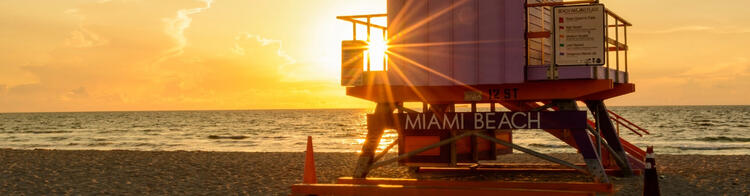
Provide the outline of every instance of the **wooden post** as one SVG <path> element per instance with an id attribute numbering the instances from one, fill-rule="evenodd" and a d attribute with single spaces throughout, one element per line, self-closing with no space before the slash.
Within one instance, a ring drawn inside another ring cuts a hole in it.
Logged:
<path id="1" fill-rule="evenodd" d="M 607 109 L 602 100 L 593 100 L 589 101 L 584 101 L 589 109 L 596 112 L 596 121 L 599 125 L 601 136 L 606 140 L 608 144 L 615 152 L 619 156 L 623 158 L 622 160 L 615 159 L 617 164 L 621 168 L 623 176 L 628 176 L 632 175 L 632 171 L 629 163 L 627 159 L 627 155 L 621 143 L 620 142 L 619 137 L 607 111 Z"/>
<path id="2" fill-rule="evenodd" d="M 456 166 L 457 164 L 457 149 L 456 142 L 454 141 L 450 143 L 450 166 Z M 457 133 L 457 131 L 455 130 L 450 130 L 451 138 L 456 137 Z"/>
<path id="3" fill-rule="evenodd" d="M 495 143 L 490 142 L 489 145 L 490 155 L 492 158 L 492 160 L 496 160 L 497 158 L 497 148 Z M 492 112 L 496 112 L 495 103 L 496 102 L 490 101 L 490 111 Z M 489 136 L 496 137 L 496 130 L 488 130 L 487 133 Z"/>
<path id="4" fill-rule="evenodd" d="M 588 133 L 583 129 L 578 130 L 570 130 L 570 131 L 574 138 L 576 144 L 580 153 L 583 157 L 586 164 L 588 168 L 589 173 L 593 176 L 595 181 L 605 183 L 609 183 L 608 177 L 604 169 L 601 161 L 601 157 L 596 153 L 595 148 Z M 579 111 L 577 104 L 575 100 L 555 100 L 556 105 L 558 106 L 560 111 Z"/>
<path id="5" fill-rule="evenodd" d="M 477 136 L 475 135 L 471 135 L 473 136 L 470 136 L 470 150 L 472 154 L 472 162 L 477 163 L 479 159 L 479 153 Z M 476 102 L 472 102 L 471 105 L 471 112 L 477 112 L 477 104 Z"/>
<path id="6" fill-rule="evenodd" d="M 372 115 L 368 115 L 367 124 L 368 130 L 367 137 L 362 148 L 362 151 L 357 162 L 353 177 L 356 178 L 365 178 L 369 172 L 374 160 L 375 152 L 379 144 L 381 138 L 386 127 L 391 123 L 395 104 L 391 103 L 378 103 L 376 107 L 375 111 Z"/>

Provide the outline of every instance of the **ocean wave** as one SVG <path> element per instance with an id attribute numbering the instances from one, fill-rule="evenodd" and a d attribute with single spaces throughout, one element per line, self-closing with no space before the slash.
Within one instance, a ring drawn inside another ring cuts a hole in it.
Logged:
<path id="1" fill-rule="evenodd" d="M 158 144 L 150 143 L 140 142 L 142 143 L 135 143 L 121 144 L 117 146 L 127 146 L 144 147 L 155 147 L 159 146 Z"/>
<path id="2" fill-rule="evenodd" d="M 698 147 L 694 147 L 683 146 L 679 147 L 675 147 L 681 150 L 735 150 L 746 149 L 750 149 L 750 147 L 731 146 L 716 146 Z"/>
<path id="3" fill-rule="evenodd" d="M 114 143 L 108 142 L 97 142 L 93 143 L 89 143 L 85 145 L 87 146 L 92 147 L 104 146 L 107 146 L 112 144 Z"/>
<path id="4" fill-rule="evenodd" d="M 364 109 L 350 110 L 319 110 L 249 111 L 111 112 L 96 113 L 102 115 L 91 115 L 87 113 L 45 113 L 35 114 L 38 118 L 28 118 L 28 114 L 0 114 L 0 148 L 49 145 L 51 149 L 124 149 L 147 150 L 191 150 L 280 152 L 304 150 L 305 135 L 315 135 L 316 150 L 334 152 L 354 152 L 361 149 L 361 144 L 356 142 L 365 138 L 367 131 L 366 119 L 367 113 Z M 622 137 L 639 146 L 656 145 L 660 153 L 671 154 L 750 154 L 750 135 L 746 133 L 750 124 L 750 106 L 717 107 L 713 106 L 686 107 L 617 107 L 616 111 L 634 123 L 648 129 L 653 134 L 640 137 L 621 128 Z M 575 152 L 576 149 L 568 146 L 546 132 L 533 130 L 528 132 L 514 132 L 514 143 L 543 152 Z M 397 138 L 397 132 L 388 130 L 384 136 L 384 144 Z M 466 104 L 456 110 L 469 111 Z M 70 129 L 79 126 L 84 129 Z"/>
<path id="5" fill-rule="evenodd" d="M 51 137 L 47 139 L 50 141 L 59 141 L 64 140 L 69 138 L 70 137 L 60 136 L 58 137 Z"/>
<path id="6" fill-rule="evenodd" d="M 231 136 L 227 136 L 213 135 L 209 135 L 208 138 L 211 139 L 245 139 L 249 137 L 241 135 Z"/>
<path id="7" fill-rule="evenodd" d="M 344 131 L 333 134 L 329 137 L 336 138 L 350 138 L 359 136 L 359 133 L 355 131 Z"/>
<path id="8" fill-rule="evenodd" d="M 265 136 L 261 138 L 266 139 L 271 139 L 280 140 L 285 139 L 290 137 L 284 136 Z"/>
<path id="9" fill-rule="evenodd" d="M 38 130 L 36 131 L 22 131 L 21 133 L 41 134 L 46 134 L 63 133 L 72 133 L 72 131 L 66 130 Z"/>
<path id="10" fill-rule="evenodd" d="M 96 133 L 102 134 L 115 133 L 122 133 L 127 132 L 130 130 L 122 129 L 108 129 L 106 130 L 100 130 Z"/>
<path id="11" fill-rule="evenodd" d="M 700 141 L 715 142 L 750 142 L 750 138 L 738 137 L 733 137 L 720 136 L 716 137 L 707 137 L 695 138 L 694 140 Z"/>

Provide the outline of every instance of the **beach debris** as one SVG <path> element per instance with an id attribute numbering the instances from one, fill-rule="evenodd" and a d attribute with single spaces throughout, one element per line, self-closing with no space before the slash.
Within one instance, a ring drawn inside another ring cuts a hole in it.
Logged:
<path id="1" fill-rule="evenodd" d="M 208 138 L 211 139 L 244 139 L 249 138 L 246 136 L 239 135 L 237 136 L 227 136 L 213 135 L 209 135 Z"/>

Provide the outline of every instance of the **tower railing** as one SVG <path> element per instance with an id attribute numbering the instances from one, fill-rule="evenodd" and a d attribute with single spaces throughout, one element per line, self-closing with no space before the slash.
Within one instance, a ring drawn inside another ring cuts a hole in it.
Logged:
<path id="1" fill-rule="evenodd" d="M 597 0 L 556 1 L 542 0 L 536 0 L 536 3 L 531 3 L 526 4 L 527 31 L 526 38 L 527 47 L 526 50 L 526 66 L 548 66 L 548 73 L 549 79 L 557 79 L 557 67 L 552 59 L 553 52 L 552 49 L 551 37 L 553 33 L 553 28 L 546 26 L 552 24 L 551 16 L 545 17 L 546 12 L 551 14 L 551 8 L 555 6 L 590 5 L 599 3 Z M 629 83 L 628 49 L 629 51 L 628 43 L 627 30 L 632 24 L 612 11 L 605 8 L 605 12 L 607 16 L 606 41 L 606 55 L 604 79 L 611 79 L 616 82 L 623 83 Z M 366 27 L 366 35 L 365 42 L 370 43 L 374 29 L 379 30 L 382 34 L 383 40 L 388 40 L 387 29 L 387 25 L 382 25 L 373 23 L 373 18 L 387 17 L 387 14 L 371 14 L 365 15 L 336 16 L 338 19 L 350 22 L 352 25 L 352 40 L 356 41 L 360 25 Z M 365 72 L 370 72 L 372 63 L 372 53 L 366 52 L 363 70 Z M 387 55 L 383 55 L 383 71 L 388 70 Z M 529 11 L 532 9 L 538 9 L 540 16 L 533 18 Z M 530 40 L 534 40 L 540 44 L 538 50 L 535 46 L 531 46 Z M 539 24 L 534 24 L 537 17 Z M 532 26 L 540 28 L 529 28 Z M 614 70 L 614 74 L 609 70 Z"/>
<path id="2" fill-rule="evenodd" d="M 371 41 L 373 28 L 377 29 L 381 31 L 383 40 L 387 40 L 387 26 L 379 25 L 373 23 L 373 18 L 387 17 L 387 14 L 370 14 L 368 15 L 359 15 L 341 16 L 337 16 L 337 20 L 338 19 L 346 21 L 351 22 L 352 26 L 352 40 L 354 41 L 358 40 L 357 35 L 358 29 L 358 25 L 362 25 L 366 26 L 366 39 L 365 41 L 369 44 Z M 371 72 L 371 60 L 372 53 L 368 53 L 366 56 L 366 68 L 364 71 Z M 383 71 L 387 70 L 387 55 L 384 55 L 382 61 L 383 59 Z"/>
<path id="3" fill-rule="evenodd" d="M 598 4 L 598 0 L 559 1 L 537 0 L 537 3 L 528 3 L 526 6 L 527 26 L 537 25 L 541 30 L 532 30 L 532 28 L 527 28 L 527 44 L 532 44 L 528 40 L 539 40 L 540 45 L 537 57 L 530 54 L 530 47 L 527 45 L 527 66 L 549 66 L 549 73 L 550 79 L 555 79 L 556 70 L 556 66 L 551 57 L 545 57 L 545 54 L 553 55 L 552 51 L 545 51 L 547 46 L 545 41 L 549 41 L 553 33 L 552 28 L 548 28 L 545 19 L 545 13 L 551 12 L 551 7 L 558 6 L 587 5 Z M 607 55 L 605 66 L 607 70 L 605 73 L 605 79 L 612 79 L 618 82 L 629 83 L 628 54 L 627 27 L 632 26 L 632 24 L 612 11 L 605 8 L 605 12 L 607 16 L 607 30 L 605 42 L 607 43 L 606 54 Z M 536 25 L 531 19 L 530 9 L 539 9 L 539 14 L 540 24 Z M 614 77 L 609 73 L 613 67 L 615 71 Z M 625 72 L 623 78 L 620 77 L 619 71 Z M 614 56 L 614 65 L 610 62 L 611 56 Z M 532 63 L 535 59 L 538 59 L 538 63 Z M 612 20 L 615 24 L 609 24 Z M 552 44 L 548 44 L 550 49 Z M 621 67 L 621 60 L 623 66 Z"/>

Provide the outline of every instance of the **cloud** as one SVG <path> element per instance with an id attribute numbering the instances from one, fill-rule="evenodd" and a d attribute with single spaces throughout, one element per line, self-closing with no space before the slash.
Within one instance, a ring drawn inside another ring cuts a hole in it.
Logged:
<path id="1" fill-rule="evenodd" d="M 81 48 L 94 47 L 104 45 L 108 43 L 108 41 L 102 38 L 98 35 L 81 26 L 79 29 L 71 32 L 69 37 L 65 41 L 65 45 L 76 48 Z"/>
<path id="2" fill-rule="evenodd" d="M 690 67 L 675 74 L 663 75 L 657 77 L 645 78 L 644 82 L 654 85 L 663 86 L 680 87 L 674 89 L 685 91 L 716 91 L 718 87 L 726 87 L 731 86 L 736 89 L 750 88 L 750 86 L 745 86 L 744 83 L 750 83 L 750 62 L 747 58 L 741 57 L 736 58 L 721 62 L 712 65 L 696 66 Z"/>
<path id="3" fill-rule="evenodd" d="M 81 99 L 88 98 L 89 96 L 89 94 L 85 87 L 81 86 L 83 87 L 81 87 L 74 89 L 71 90 L 62 95 L 60 99 L 63 101 L 69 101 L 75 99 Z"/>
<path id="4" fill-rule="evenodd" d="M 712 27 L 696 25 L 692 25 L 690 26 L 686 26 L 676 27 L 668 29 L 658 30 L 645 32 L 641 32 L 639 33 L 654 34 L 668 34 L 680 32 L 685 32 L 704 31 L 713 30 L 716 28 Z"/>
<path id="5" fill-rule="evenodd" d="M 750 29 L 738 27 L 730 26 L 717 27 L 713 26 L 693 25 L 683 26 L 675 27 L 667 29 L 646 31 L 642 30 L 636 30 L 635 33 L 648 34 L 668 34 L 683 33 L 698 32 L 702 32 L 720 34 L 729 34 L 746 33 L 750 33 Z"/>
<path id="6" fill-rule="evenodd" d="M 94 47 L 104 45 L 108 43 L 108 40 L 104 39 L 99 35 L 93 32 L 88 29 L 85 23 L 86 19 L 85 15 L 80 14 L 78 9 L 72 8 L 74 9 L 68 9 L 63 13 L 68 14 L 78 18 L 79 22 L 77 29 L 70 32 L 64 43 L 67 47 L 80 48 Z"/>
<path id="7" fill-rule="evenodd" d="M 298 60 L 288 52 L 288 47 L 294 43 L 263 35 L 269 32 L 257 33 L 244 30 L 207 28 L 216 21 L 202 19 L 226 17 L 223 13 L 207 12 L 209 8 L 220 9 L 209 1 L 164 0 L 160 1 L 113 1 L 85 3 L 71 9 L 64 7 L 57 10 L 68 10 L 52 17 L 66 16 L 69 23 L 46 31 L 34 32 L 51 40 L 43 42 L 47 50 L 31 50 L 20 45 L 12 47 L 33 55 L 28 63 L 7 62 L 6 58 L 0 58 L 0 63 L 12 66 L 28 80 L 14 83 L 0 76 L 0 112 L 23 111 L 164 110 L 286 108 L 337 106 L 346 103 L 360 104 L 364 101 L 346 97 L 336 81 L 305 81 L 298 77 L 320 70 L 305 70 L 315 66 L 300 66 Z M 46 22 L 55 18 L 44 18 Z"/>
<path id="8" fill-rule="evenodd" d="M 185 30 L 190 27 L 193 19 L 189 15 L 197 14 L 207 9 L 211 8 L 213 0 L 200 0 L 206 3 L 204 7 L 193 8 L 187 9 L 182 9 L 178 10 L 174 18 L 166 18 L 162 20 L 165 22 L 165 33 L 171 37 L 177 42 L 175 46 L 169 50 L 165 52 L 165 54 L 158 59 L 155 63 L 159 63 L 173 57 L 178 56 L 184 53 L 184 49 L 187 45 L 188 41 L 185 35 Z"/>
<path id="9" fill-rule="evenodd" d="M 693 105 L 697 104 L 708 105 L 716 104 L 720 105 L 735 104 L 747 104 L 747 92 L 750 92 L 750 61 L 744 57 L 734 57 L 719 63 L 696 66 L 692 66 L 684 65 L 686 70 L 680 71 L 674 74 L 662 74 L 658 76 L 634 79 L 638 90 L 634 95 L 625 96 L 617 102 L 630 105 L 636 103 L 643 105 Z M 634 77 L 640 77 L 640 75 L 634 75 Z"/>
<path id="10" fill-rule="evenodd" d="M 35 97 L 33 96 L 44 94 L 47 89 L 48 91 L 48 88 L 41 84 L 37 83 L 35 84 L 31 84 L 17 85 L 12 87 L 7 90 L 9 95 L 24 96 Z"/>
<path id="11" fill-rule="evenodd" d="M 235 37 L 236 42 L 231 49 L 231 51 L 238 55 L 244 56 L 253 55 L 258 55 L 256 54 L 250 54 L 244 47 L 243 49 L 242 43 L 248 41 L 256 41 L 262 45 L 260 46 L 271 46 L 276 48 L 276 55 L 284 59 L 284 63 L 279 65 L 279 72 L 286 72 L 290 70 L 286 70 L 287 66 L 296 63 L 296 60 L 285 52 L 283 48 L 283 42 L 280 40 L 276 40 L 263 37 L 259 35 L 255 35 L 248 33 L 239 33 L 241 34 Z"/>
<path id="12" fill-rule="evenodd" d="M 729 61 L 723 62 L 710 66 L 697 66 L 687 70 L 683 72 L 678 75 L 679 77 L 692 78 L 715 79 L 730 78 L 734 78 L 749 75 L 750 73 L 750 62 L 747 58 L 743 57 L 738 57 L 734 59 Z"/>

